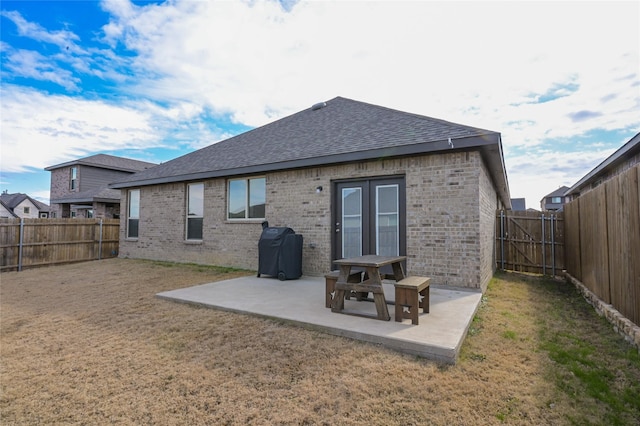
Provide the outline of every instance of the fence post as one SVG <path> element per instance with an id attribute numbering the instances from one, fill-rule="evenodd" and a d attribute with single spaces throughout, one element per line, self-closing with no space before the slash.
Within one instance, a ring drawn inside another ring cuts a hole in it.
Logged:
<path id="1" fill-rule="evenodd" d="M 500 232 L 501 252 L 501 269 L 503 270 L 505 269 L 504 260 L 504 210 L 500 210 Z"/>
<path id="2" fill-rule="evenodd" d="M 18 267 L 18 271 L 22 271 L 22 265 L 23 249 L 24 227 L 24 218 L 20 219 L 19 241 L 19 246 Z"/>
<path id="3" fill-rule="evenodd" d="M 555 246 L 554 219 L 554 214 L 551 214 L 550 219 L 551 246 L 552 264 L 552 276 L 555 277 Z"/>
<path id="4" fill-rule="evenodd" d="M 99 239 L 98 256 L 98 260 L 101 260 L 102 247 L 103 231 L 103 222 L 102 218 L 100 218 L 99 225 Z"/>
<path id="5" fill-rule="evenodd" d="M 545 242 L 545 216 L 543 212 L 541 216 L 542 232 L 541 242 L 542 262 L 542 274 L 546 276 L 546 263 Z"/>

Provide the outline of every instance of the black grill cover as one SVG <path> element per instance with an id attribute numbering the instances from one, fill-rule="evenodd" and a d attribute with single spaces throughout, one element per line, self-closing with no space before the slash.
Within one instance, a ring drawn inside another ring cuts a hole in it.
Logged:
<path id="1" fill-rule="evenodd" d="M 285 227 L 264 227 L 258 244 L 259 252 L 258 278 L 262 274 L 277 277 L 281 280 L 290 279 L 298 279 L 302 274 L 301 266 L 302 258 L 302 235 L 295 234 L 293 229 Z"/>

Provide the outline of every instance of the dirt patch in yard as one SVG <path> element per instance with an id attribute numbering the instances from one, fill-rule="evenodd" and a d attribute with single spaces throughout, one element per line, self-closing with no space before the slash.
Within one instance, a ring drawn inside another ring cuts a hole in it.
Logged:
<path id="1" fill-rule="evenodd" d="M 246 272 L 122 259 L 107 260 L 7 273 L 0 275 L 0 424 L 241 424 L 414 425 L 523 424 L 637 424 L 640 420 L 640 357 L 585 303 L 570 285 L 537 278 L 503 274 L 493 280 L 470 330 L 457 365 L 448 366 L 402 354 L 377 346 L 324 334 L 265 319 L 171 302 L 153 297 L 159 292 L 250 274 Z M 593 387 L 586 381 L 590 374 L 607 379 Z"/>

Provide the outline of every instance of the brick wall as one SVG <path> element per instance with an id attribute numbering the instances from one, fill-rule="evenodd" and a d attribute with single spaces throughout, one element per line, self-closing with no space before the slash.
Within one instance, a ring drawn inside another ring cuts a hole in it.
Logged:
<path id="1" fill-rule="evenodd" d="M 51 171 L 50 199 L 52 200 L 63 197 L 71 192 L 69 188 L 70 170 L 69 166 L 64 168 L 56 169 Z M 50 203 L 50 213 L 57 218 L 62 218 L 63 216 L 61 205 L 52 203 Z"/>
<path id="2" fill-rule="evenodd" d="M 483 292 L 486 291 L 489 282 L 494 274 L 496 267 L 496 254 L 495 250 L 496 240 L 495 230 L 496 212 L 502 205 L 485 164 L 482 161 L 480 170 L 479 193 L 480 235 L 480 286 Z"/>
<path id="3" fill-rule="evenodd" d="M 497 194 L 489 188 L 490 182 L 478 152 L 454 153 L 365 162 L 269 173 L 266 177 L 266 216 L 270 226 L 289 226 L 304 237 L 303 258 L 303 274 L 308 275 L 321 275 L 329 270 L 331 262 L 331 238 L 334 231 L 331 216 L 332 180 L 404 175 L 406 179 L 408 273 L 431 276 L 434 284 L 486 289 L 493 263 L 493 219 Z M 258 249 L 257 245 L 261 232 L 261 221 L 230 222 L 226 220 L 226 179 L 212 179 L 205 182 L 205 211 L 203 241 L 198 243 L 184 242 L 185 223 L 186 183 L 181 183 L 141 187 L 140 238 L 130 241 L 125 239 L 127 190 L 122 192 L 120 256 L 161 260 L 213 264 L 257 270 Z M 487 226 L 490 207 L 491 229 Z M 317 186 L 323 186 L 323 192 L 316 193 Z"/>

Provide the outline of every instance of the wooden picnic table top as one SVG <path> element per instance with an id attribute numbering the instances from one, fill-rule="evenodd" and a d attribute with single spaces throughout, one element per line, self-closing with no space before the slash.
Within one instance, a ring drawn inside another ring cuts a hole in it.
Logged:
<path id="1" fill-rule="evenodd" d="M 374 267 L 379 268 L 386 265 L 402 262 L 402 261 L 406 260 L 406 256 L 392 256 L 370 255 L 365 255 L 356 257 L 339 259 L 334 261 L 335 264 L 342 265 L 346 265 L 366 267 Z"/>

